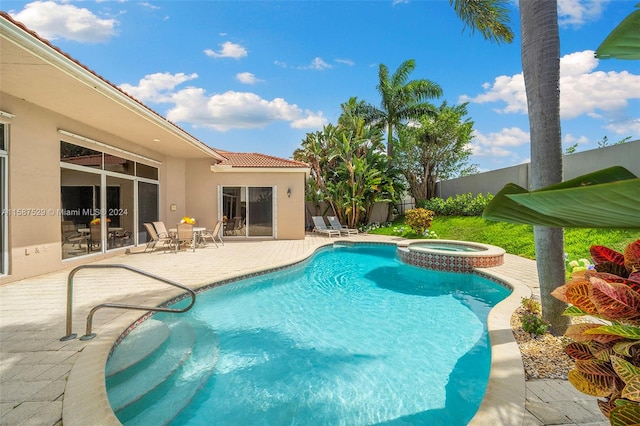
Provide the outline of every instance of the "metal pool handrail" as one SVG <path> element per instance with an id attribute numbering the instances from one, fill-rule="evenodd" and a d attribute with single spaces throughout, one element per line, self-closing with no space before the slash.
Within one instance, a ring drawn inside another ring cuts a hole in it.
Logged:
<path id="1" fill-rule="evenodd" d="M 188 292 L 191 298 L 191 302 L 186 308 L 180 309 L 135 305 L 108 303 L 100 304 L 91 309 L 87 317 L 86 334 L 79 339 L 82 340 L 89 340 L 95 337 L 97 334 L 91 333 L 93 316 L 96 311 L 101 308 L 109 308 L 139 310 L 162 312 L 183 313 L 189 310 L 195 304 L 196 293 L 191 289 L 183 285 L 127 265 L 119 264 L 89 264 L 76 267 L 69 273 L 67 283 L 67 302 L 66 325 L 66 335 L 59 340 L 64 341 L 75 339 L 78 335 L 72 332 L 72 310 L 73 288 L 73 277 L 80 269 L 100 269 L 121 268 L 165 283 L 184 290 Z"/>

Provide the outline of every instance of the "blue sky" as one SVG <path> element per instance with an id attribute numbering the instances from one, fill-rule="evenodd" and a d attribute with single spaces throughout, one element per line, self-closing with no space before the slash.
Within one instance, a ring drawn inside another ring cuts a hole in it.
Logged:
<path id="1" fill-rule="evenodd" d="M 468 117 L 475 122 L 471 161 L 484 172 L 529 161 L 529 131 L 521 63 L 518 3 L 511 3 L 511 22 L 515 37 L 513 43 L 504 46 L 489 42 L 465 28 L 447 1 L 190 1 L 2 1 L 1 9 L 103 77 L 214 148 L 242 152 L 259 152 L 289 159 L 308 133 L 322 129 L 323 125 L 337 122 L 341 104 L 353 96 L 378 106 L 381 100 L 376 89 L 379 63 L 385 64 L 392 72 L 407 58 L 417 61 L 411 79 L 428 79 L 442 86 L 444 97 L 432 100 L 435 105 L 468 102 Z M 559 0 L 561 59 L 561 107 L 563 148 L 578 143 L 578 151 L 596 148 L 605 135 L 612 144 L 628 136 L 640 140 L 640 61 L 597 60 L 592 53 L 622 19 L 632 12 L 638 0 Z"/>

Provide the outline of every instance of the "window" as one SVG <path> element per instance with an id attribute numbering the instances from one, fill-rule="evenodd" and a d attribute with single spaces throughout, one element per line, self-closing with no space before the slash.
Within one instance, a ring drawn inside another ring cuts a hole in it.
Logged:
<path id="1" fill-rule="evenodd" d="M 110 250 L 146 242 L 146 234 L 141 221 L 154 221 L 158 219 L 158 169 L 140 163 L 103 152 L 61 141 L 60 150 L 61 171 L 62 257 L 64 259 Z"/>
<path id="2" fill-rule="evenodd" d="M 0 275 L 8 274 L 8 215 L 4 213 L 8 207 L 8 125 L 0 122 Z"/>

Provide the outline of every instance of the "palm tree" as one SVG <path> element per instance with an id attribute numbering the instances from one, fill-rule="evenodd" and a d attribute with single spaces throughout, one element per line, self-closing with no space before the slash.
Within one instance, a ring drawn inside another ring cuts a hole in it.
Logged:
<path id="1" fill-rule="evenodd" d="M 407 120 L 417 119 L 421 116 L 431 114 L 435 108 L 425 100 L 442 96 L 442 90 L 438 84 L 425 79 L 414 80 L 408 81 L 409 76 L 415 68 L 415 62 L 412 58 L 403 62 L 391 77 L 388 68 L 385 64 L 379 64 L 379 82 L 377 89 L 381 96 L 381 105 L 380 109 L 368 104 L 364 109 L 364 113 L 368 121 L 374 124 L 384 124 L 387 129 L 387 154 L 392 160 L 393 156 L 393 133 L 399 124 Z"/>
<path id="2" fill-rule="evenodd" d="M 530 127 L 532 182 L 533 190 L 562 182 L 562 159 L 559 102 L 559 36 L 557 14 L 557 0 L 521 0 L 519 4 L 521 27 L 521 53 L 528 108 Z M 544 319 L 551 324 L 551 333 L 562 334 L 568 325 L 568 318 L 561 315 L 565 306 L 549 294 L 552 290 L 563 283 L 565 278 L 563 229 L 535 226 L 534 236 L 543 315 Z M 507 0 L 450 0 L 460 18 L 473 29 L 480 30 L 486 39 L 511 42 L 512 38 L 511 31 L 507 28 L 508 20 Z"/>
<path id="3" fill-rule="evenodd" d="M 560 116 L 560 90 L 559 85 L 560 63 L 560 54 L 557 9 L 557 0 L 549 0 L 541 2 L 534 0 L 521 0 L 520 7 L 522 44 L 521 51 L 523 70 L 527 99 L 530 128 L 532 184 L 533 190 L 563 182 Z M 551 291 L 564 283 L 565 277 L 563 228 L 557 228 L 534 226 L 534 237 L 543 314 L 543 318 L 551 324 L 551 332 L 555 334 L 563 334 L 569 323 L 568 317 L 562 315 L 566 305 L 550 295 Z"/>

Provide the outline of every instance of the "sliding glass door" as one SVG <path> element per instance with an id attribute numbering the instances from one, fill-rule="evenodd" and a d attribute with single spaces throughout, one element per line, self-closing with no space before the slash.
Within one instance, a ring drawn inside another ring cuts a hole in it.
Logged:
<path id="1" fill-rule="evenodd" d="M 138 181 L 138 242 L 142 244 L 148 241 L 148 236 L 143 223 L 146 223 L 154 222 L 159 220 L 159 187 L 157 183 L 153 183 Z"/>
<path id="2" fill-rule="evenodd" d="M 274 190 L 270 187 L 248 187 L 248 198 L 249 202 L 248 211 L 248 217 L 247 236 L 273 236 L 273 199 L 272 194 Z"/>
<path id="3" fill-rule="evenodd" d="M 255 187 L 239 186 L 235 187 L 225 186 L 222 190 L 222 202 L 223 219 L 225 220 L 224 235 L 232 237 L 236 236 L 241 237 L 274 237 L 274 225 L 273 220 L 274 216 L 273 187 Z"/>

